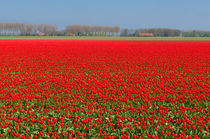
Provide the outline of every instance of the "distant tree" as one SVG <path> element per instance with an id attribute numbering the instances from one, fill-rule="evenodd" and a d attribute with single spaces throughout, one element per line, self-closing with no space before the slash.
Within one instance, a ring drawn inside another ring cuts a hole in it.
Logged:
<path id="1" fill-rule="evenodd" d="M 126 29 L 122 29 L 120 35 L 121 36 L 128 36 L 129 29 L 128 31 L 127 27 Z"/>
<path id="2" fill-rule="evenodd" d="M 120 31 L 120 27 L 119 26 L 115 26 L 114 29 L 114 33 L 115 31 L 116 35 L 118 35 Z"/>

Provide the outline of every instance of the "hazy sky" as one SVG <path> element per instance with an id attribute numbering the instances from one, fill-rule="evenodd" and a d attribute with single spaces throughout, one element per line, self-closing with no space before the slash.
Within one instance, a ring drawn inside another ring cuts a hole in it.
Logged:
<path id="1" fill-rule="evenodd" d="M 15 22 L 38 23 L 48 23 L 57 24 L 60 29 L 64 29 L 67 24 L 79 24 L 102 25 L 118 25 L 123 28 L 129 28 L 133 29 L 140 28 L 150 28 L 155 27 L 174 28 L 187 30 L 191 29 L 210 30 L 210 0 L 1 0 L 0 7 L 0 22 Z"/>

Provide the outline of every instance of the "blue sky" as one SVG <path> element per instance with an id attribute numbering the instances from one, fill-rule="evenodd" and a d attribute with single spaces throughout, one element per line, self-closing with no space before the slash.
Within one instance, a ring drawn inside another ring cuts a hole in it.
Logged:
<path id="1" fill-rule="evenodd" d="M 170 28 L 174 28 L 186 30 L 194 29 L 203 30 L 210 30 L 210 0 L 2 0 L 0 8 L 0 22 L 15 22 L 38 23 L 48 23 L 57 24 L 60 29 L 64 29 L 67 24 L 78 24 L 101 25 L 118 25 L 122 28 L 129 28 L 133 29 L 140 28 L 150 28 L 157 27 Z"/>

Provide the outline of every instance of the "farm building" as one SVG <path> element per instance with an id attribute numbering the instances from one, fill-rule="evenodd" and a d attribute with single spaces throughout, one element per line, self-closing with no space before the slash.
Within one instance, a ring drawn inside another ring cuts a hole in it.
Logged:
<path id="1" fill-rule="evenodd" d="M 154 34 L 152 33 L 139 33 L 139 36 L 144 37 L 154 37 Z"/>
<path id="2" fill-rule="evenodd" d="M 39 36 L 45 36 L 47 34 L 43 33 L 39 33 Z"/>
<path id="3" fill-rule="evenodd" d="M 68 33 L 65 35 L 70 36 L 75 36 L 75 34 L 73 33 Z"/>

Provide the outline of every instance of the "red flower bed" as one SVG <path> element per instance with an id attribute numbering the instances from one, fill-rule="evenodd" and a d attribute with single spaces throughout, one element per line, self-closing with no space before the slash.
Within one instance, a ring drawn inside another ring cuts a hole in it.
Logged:
<path id="1" fill-rule="evenodd" d="M 206 41 L 94 41 L 77 41 L 33 40 L 0 40 L 0 137 L 15 138 L 13 137 L 26 138 L 137 138 L 207 138 L 209 133 L 210 124 L 210 108 L 209 104 L 210 98 L 210 86 L 209 82 L 210 72 L 210 42 Z"/>

